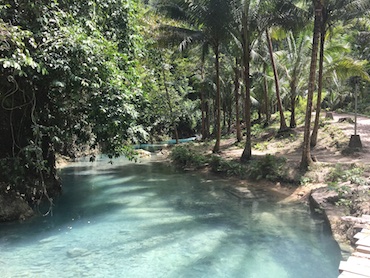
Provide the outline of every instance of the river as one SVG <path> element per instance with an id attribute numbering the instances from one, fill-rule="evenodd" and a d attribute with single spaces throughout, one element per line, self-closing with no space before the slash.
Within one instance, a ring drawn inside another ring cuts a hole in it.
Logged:
<path id="1" fill-rule="evenodd" d="M 25 222 L 0 224 L 0 263 L 1 277 L 154 277 L 197 277 L 296 278 L 337 277 L 340 251 L 324 221 L 312 217 L 307 207 L 300 204 L 279 204 L 266 197 L 239 199 L 224 189 L 231 185 L 229 181 L 182 172 L 148 159 L 135 164 L 119 158 L 111 164 L 105 158 L 92 162 L 81 162 L 72 164 L 61 172 L 65 192 L 55 203 L 52 216 L 34 218 Z"/>

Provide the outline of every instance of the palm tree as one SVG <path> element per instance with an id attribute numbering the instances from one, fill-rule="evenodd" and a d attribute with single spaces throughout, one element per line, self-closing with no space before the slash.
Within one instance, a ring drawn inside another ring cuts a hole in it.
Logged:
<path id="1" fill-rule="evenodd" d="M 313 163 L 310 150 L 310 130 L 312 109 L 313 97 L 315 86 L 315 82 L 318 51 L 322 17 L 322 13 L 323 7 L 322 0 L 313 0 L 315 13 L 313 35 L 312 48 L 309 79 L 307 101 L 305 121 L 304 132 L 304 139 L 303 143 L 302 156 L 301 160 L 300 167 L 305 170 Z"/>
<path id="2" fill-rule="evenodd" d="M 231 5 L 230 1 L 216 0 L 201 0 L 197 1 L 191 0 L 177 0 L 175 5 L 168 5 L 171 8 L 180 8 L 188 22 L 197 29 L 193 30 L 171 26 L 165 26 L 163 29 L 171 32 L 173 37 L 179 38 L 183 39 L 180 45 L 180 49 L 186 48 L 189 43 L 196 42 L 201 42 L 210 45 L 215 55 L 214 63 L 215 73 L 216 95 L 215 99 L 216 113 L 216 126 L 215 124 L 216 142 L 212 152 L 220 152 L 221 128 L 221 106 L 220 71 L 220 48 L 221 44 L 228 40 L 229 36 L 228 28 L 232 21 Z M 168 1 L 162 1 L 166 4 L 168 4 Z"/>
<path id="3" fill-rule="evenodd" d="M 299 93 L 302 89 L 304 82 L 301 82 L 302 75 L 306 73 L 306 66 L 309 62 L 308 57 L 309 56 L 308 49 L 308 44 L 310 39 L 308 35 L 308 28 L 297 32 L 289 31 L 285 39 L 286 43 L 286 50 L 276 52 L 279 61 L 278 65 L 282 70 L 285 74 L 286 79 L 289 84 L 290 108 L 291 112 L 290 121 L 290 128 L 294 128 L 297 126 L 296 119 L 296 105 L 298 98 L 301 94 Z"/>
<path id="4" fill-rule="evenodd" d="M 318 88 L 316 108 L 315 122 L 312 134 L 310 143 L 312 147 L 316 146 L 318 134 L 320 113 L 321 109 L 323 74 L 324 57 L 325 43 L 326 35 L 329 28 L 331 28 L 335 21 L 342 20 L 349 20 L 355 18 L 357 18 L 366 12 L 370 7 L 370 0 L 328 0 L 323 2 L 322 19 L 320 29 L 320 46 L 319 65 L 318 84 Z"/>
<path id="5" fill-rule="evenodd" d="M 266 21 L 267 26 L 265 30 L 266 37 L 274 78 L 277 104 L 280 116 L 280 126 L 279 131 L 283 131 L 287 129 L 285 117 L 283 111 L 283 107 L 280 92 L 280 85 L 277 68 L 275 60 L 271 37 L 270 34 L 270 30 L 272 26 L 277 26 L 286 30 L 294 30 L 301 29 L 306 23 L 307 13 L 301 8 L 296 5 L 294 1 L 280 0 L 272 0 L 268 1 L 263 1 L 264 6 L 261 10 L 266 14 L 262 15 L 262 21 Z"/>
<path id="6" fill-rule="evenodd" d="M 240 13 L 238 18 L 240 21 L 240 31 L 239 35 L 241 38 L 240 40 L 242 48 L 243 74 L 245 89 L 245 114 L 246 136 L 246 143 L 241 157 L 241 161 L 245 162 L 250 160 L 252 155 L 251 148 L 251 94 L 250 71 L 251 49 L 251 45 L 253 41 L 252 37 L 253 27 L 252 15 L 251 8 L 252 8 L 250 0 L 241 1 L 241 8 Z"/>
<path id="7" fill-rule="evenodd" d="M 239 107 L 240 89 L 240 75 L 241 77 L 240 70 L 240 63 L 238 58 L 236 56 L 235 60 L 234 73 L 234 87 L 235 105 L 235 109 L 236 117 L 235 115 L 236 121 L 236 133 L 237 141 L 240 142 L 242 141 L 242 136 L 240 122 L 240 111 Z"/>
<path id="8" fill-rule="evenodd" d="M 250 80 L 250 70 L 251 50 L 253 45 L 256 40 L 268 27 L 279 23 L 280 18 L 285 18 L 287 22 L 292 22 L 291 19 L 295 17 L 291 15 L 296 11 L 296 7 L 292 1 L 285 1 L 279 0 L 263 1 L 241 0 L 238 4 L 234 12 L 236 20 L 235 20 L 239 25 L 239 35 L 240 41 L 243 51 L 243 73 L 245 89 L 245 103 L 246 133 L 246 144 L 242 154 L 241 161 L 245 162 L 251 159 L 251 137 L 250 133 L 251 127 L 250 118 L 251 108 L 250 91 L 251 87 Z M 285 130 L 286 126 L 284 116 L 282 113 L 282 105 L 280 105 L 281 119 L 281 128 Z M 277 98 L 280 100 L 278 81 L 276 87 Z M 276 81 L 278 79 L 277 74 L 275 70 Z M 270 48 L 270 53 L 272 52 L 272 48 Z"/>
<path id="9" fill-rule="evenodd" d="M 275 85 L 277 103 L 280 116 L 280 126 L 279 131 L 281 132 L 287 130 L 287 126 L 284 114 L 281 97 L 280 92 L 280 87 L 278 74 L 276 64 L 275 62 L 273 49 L 272 45 L 272 41 L 268 29 L 265 30 L 265 31 L 271 62 L 272 69 L 273 69 Z"/>

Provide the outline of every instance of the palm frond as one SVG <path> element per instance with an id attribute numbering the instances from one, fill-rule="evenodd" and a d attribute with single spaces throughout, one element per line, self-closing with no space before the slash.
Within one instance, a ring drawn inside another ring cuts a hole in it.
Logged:
<path id="1" fill-rule="evenodd" d="M 368 73 L 366 71 L 366 67 L 367 61 L 363 61 L 355 60 L 349 57 L 344 57 L 335 63 L 331 64 L 327 69 L 326 75 L 332 74 L 333 72 L 341 79 L 349 79 L 347 78 L 358 76 L 364 80 L 369 81 L 370 81 L 370 77 Z"/>

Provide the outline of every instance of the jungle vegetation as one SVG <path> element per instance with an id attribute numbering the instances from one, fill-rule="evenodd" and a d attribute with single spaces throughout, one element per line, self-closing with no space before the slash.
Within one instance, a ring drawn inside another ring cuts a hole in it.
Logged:
<path id="1" fill-rule="evenodd" d="M 169 138 L 182 138 L 200 134 L 203 140 L 215 140 L 213 151 L 219 152 L 221 136 L 230 134 L 245 144 L 241 162 L 247 162 L 253 157 L 251 130 L 255 122 L 269 126 L 272 114 L 279 113 L 280 133 L 297 126 L 297 115 L 304 119 L 305 131 L 301 167 L 306 168 L 313 163 L 309 149 L 316 144 L 319 122 L 315 120 L 312 137 L 310 112 L 324 110 L 343 110 L 350 111 L 354 109 L 354 93 L 358 93 L 360 113 L 369 114 L 370 93 L 370 0 L 330 0 L 267 0 L 94 0 L 84 1 L 70 0 L 36 1 L 14 0 L 0 3 L 0 184 L 1 194 L 18 196 L 34 206 L 47 199 L 51 204 L 53 196 L 60 191 L 55 166 L 55 154 L 72 157 L 96 150 L 111 157 L 123 155 L 133 157 L 132 144 L 160 141 Z"/>

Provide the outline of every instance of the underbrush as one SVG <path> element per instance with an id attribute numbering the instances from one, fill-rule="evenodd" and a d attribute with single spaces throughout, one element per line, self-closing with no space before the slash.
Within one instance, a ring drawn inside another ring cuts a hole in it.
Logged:
<path id="1" fill-rule="evenodd" d="M 172 149 L 170 155 L 171 160 L 177 164 L 179 166 L 184 168 L 189 167 L 193 167 L 198 168 L 205 165 L 207 161 L 206 157 L 198 152 L 191 148 L 190 145 L 180 145 L 182 146 L 177 146 Z"/>
<path id="2" fill-rule="evenodd" d="M 330 189 L 335 191 L 338 195 L 338 199 L 335 204 L 340 206 L 340 205 L 348 207 L 353 212 L 357 211 L 356 206 L 360 203 L 362 199 L 366 200 L 370 200 L 370 190 L 368 182 L 364 177 L 364 167 L 353 164 L 348 167 L 338 164 L 331 170 L 331 171 L 327 177 L 326 181 L 328 184 Z M 366 214 L 370 209 L 364 213 Z"/>
<path id="3" fill-rule="evenodd" d="M 175 164 L 183 168 L 199 168 L 209 166 L 212 172 L 238 177 L 243 179 L 250 178 L 248 179 L 259 180 L 264 179 L 272 181 L 280 181 L 287 180 L 287 171 L 285 158 L 278 157 L 273 155 L 266 155 L 261 158 L 254 159 L 245 164 L 243 164 L 235 160 L 228 160 L 216 155 L 204 155 L 198 150 L 188 145 L 180 145 L 182 146 L 177 146 L 172 149 L 170 157 Z"/>

